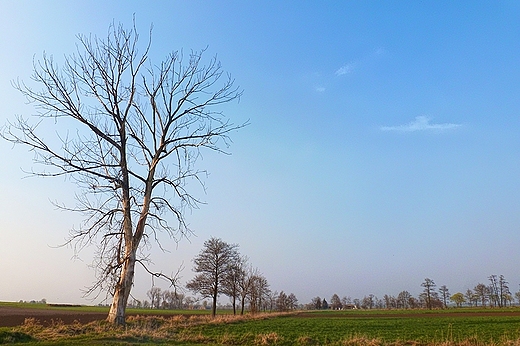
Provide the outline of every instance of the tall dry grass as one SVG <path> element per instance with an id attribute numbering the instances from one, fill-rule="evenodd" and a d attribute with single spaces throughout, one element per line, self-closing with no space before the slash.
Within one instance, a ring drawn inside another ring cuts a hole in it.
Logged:
<path id="1" fill-rule="evenodd" d="M 189 327 L 208 324 L 224 324 L 250 320 L 258 320 L 276 317 L 288 313 L 271 313 L 267 314 L 243 315 L 223 315 L 213 318 L 207 315 L 146 316 L 134 315 L 127 317 L 127 324 L 123 327 L 115 326 L 105 321 L 96 321 L 85 324 L 76 321 L 71 324 L 65 324 L 60 320 L 53 320 L 49 326 L 43 326 L 36 318 L 27 318 L 21 326 L 13 328 L 13 332 L 17 332 L 31 336 L 34 340 L 48 341 L 71 338 L 85 337 L 89 336 L 97 338 L 119 338 L 125 340 L 132 339 L 137 341 L 170 340 L 174 339 L 183 342 L 203 343 L 214 342 L 225 344 L 242 344 L 256 337 L 258 341 L 254 344 L 268 345 L 280 338 L 273 335 L 268 335 L 239 337 L 223 336 L 217 340 L 203 336 L 199 333 L 195 334 L 189 331 Z"/>

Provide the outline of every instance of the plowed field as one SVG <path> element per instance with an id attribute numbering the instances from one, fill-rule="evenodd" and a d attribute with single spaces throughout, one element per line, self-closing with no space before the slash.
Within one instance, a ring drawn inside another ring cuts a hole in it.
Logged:
<path id="1" fill-rule="evenodd" d="M 34 318 L 40 321 L 44 325 L 51 324 L 53 320 L 55 321 L 60 320 L 67 324 L 74 322 L 76 320 L 82 323 L 87 323 L 96 320 L 100 320 L 106 318 L 107 314 L 105 313 L 73 311 L 64 310 L 42 309 L 21 308 L 5 306 L 0 306 L 0 327 L 10 327 L 22 324 L 26 318 Z"/>

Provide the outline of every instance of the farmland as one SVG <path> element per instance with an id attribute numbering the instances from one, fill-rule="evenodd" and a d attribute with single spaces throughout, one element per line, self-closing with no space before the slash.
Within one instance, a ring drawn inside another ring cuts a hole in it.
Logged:
<path id="1" fill-rule="evenodd" d="M 255 316 L 235 317 L 223 314 L 212 320 L 208 315 L 190 311 L 174 312 L 145 310 L 131 312 L 126 328 L 118 328 L 101 321 L 65 323 L 54 319 L 51 324 L 43 325 L 35 316 L 19 326 L 0 328 L 0 343 L 19 342 L 23 344 L 53 345 L 80 344 L 143 344 L 214 345 L 220 344 L 239 345 L 422 345 L 517 345 L 520 339 L 520 308 L 505 309 L 453 309 L 428 311 L 420 310 L 330 311 L 308 311 L 286 314 L 267 314 Z M 50 320 L 53 315 L 67 314 L 86 315 L 92 314 L 102 318 L 104 311 L 99 307 L 63 308 L 47 308 L 41 306 L 32 310 L 47 313 L 45 319 Z M 18 309 L 31 310 L 23 306 L 11 306 L 11 311 Z M 0 314 L 0 320 L 6 317 Z"/>

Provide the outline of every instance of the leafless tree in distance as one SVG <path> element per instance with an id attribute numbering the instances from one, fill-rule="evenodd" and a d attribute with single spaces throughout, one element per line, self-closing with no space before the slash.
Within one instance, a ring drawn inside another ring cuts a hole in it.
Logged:
<path id="1" fill-rule="evenodd" d="M 446 285 L 442 285 L 439 289 L 440 298 L 442 299 L 443 307 L 445 310 L 447 307 L 447 301 L 449 300 L 450 296 L 449 290 Z"/>
<path id="2" fill-rule="evenodd" d="M 420 285 L 424 288 L 423 291 L 425 299 L 426 307 L 431 310 L 433 305 L 432 303 L 434 296 L 435 292 L 434 290 L 436 286 L 436 285 L 432 279 L 426 278 L 425 278 L 424 282 Z"/>
<path id="3" fill-rule="evenodd" d="M 246 278 L 247 273 L 246 271 L 248 264 L 248 260 L 246 256 L 239 258 L 236 262 L 232 264 L 230 269 L 227 274 L 226 274 L 222 283 L 222 293 L 226 295 L 230 298 L 232 305 L 233 310 L 233 314 L 236 315 L 236 304 L 238 299 L 241 294 L 241 290 L 242 284 Z"/>
<path id="4" fill-rule="evenodd" d="M 203 248 L 193 261 L 195 265 L 194 270 L 197 274 L 192 280 L 187 283 L 186 287 L 193 292 L 212 299 L 212 316 L 216 316 L 216 307 L 218 296 L 225 292 L 225 280 L 241 259 L 238 250 L 238 245 L 227 243 L 220 239 L 213 237 L 204 242 Z"/>
<path id="5" fill-rule="evenodd" d="M 258 313 L 261 309 L 265 300 L 267 300 L 270 293 L 269 284 L 265 276 L 256 268 L 254 270 L 252 267 L 247 275 L 247 280 L 249 283 L 248 297 L 249 301 L 250 312 L 253 314 Z"/>
<path id="6" fill-rule="evenodd" d="M 69 241 L 78 251 L 91 244 L 97 244 L 95 264 L 97 280 L 88 293 L 106 291 L 114 297 L 107 320 L 116 324 L 124 324 L 126 307 L 134 279 L 135 264 L 140 262 L 151 275 L 167 277 L 149 270 L 147 249 L 144 245 L 159 240 L 159 232 L 164 232 L 176 241 L 190 233 L 185 217 L 186 208 L 196 207 L 201 202 L 188 189 L 188 183 L 192 181 L 202 184 L 203 172 L 194 167 L 202 148 L 223 152 L 229 143 L 229 133 L 245 125 L 234 125 L 222 112 L 222 105 L 239 98 L 241 94 L 230 75 L 224 73 L 217 58 L 203 59 L 205 50 L 193 51 L 186 56 L 180 52 L 173 52 L 158 64 L 150 62 L 151 30 L 145 45 L 139 45 L 139 36 L 135 24 L 129 30 L 120 25 L 111 24 L 106 39 L 80 35 L 76 53 L 65 57 L 63 65 L 59 66 L 52 57 L 44 53 L 42 59 L 34 62 L 33 80 L 42 89 L 36 89 L 22 82 L 15 82 L 15 86 L 38 110 L 35 121 L 20 117 L 4 126 L 1 135 L 10 142 L 28 146 L 34 153 L 36 163 L 47 167 L 33 174 L 46 177 L 67 176 L 80 187 L 76 206 L 63 208 L 83 213 L 84 221 L 80 227 L 71 231 Z M 52 138 L 40 128 L 45 122 L 54 127 L 58 137 Z"/>

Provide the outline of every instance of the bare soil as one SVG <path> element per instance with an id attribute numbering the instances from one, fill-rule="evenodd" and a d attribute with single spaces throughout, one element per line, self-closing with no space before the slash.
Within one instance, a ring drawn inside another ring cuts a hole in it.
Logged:
<path id="1" fill-rule="evenodd" d="M 23 324 L 26 318 L 34 318 L 40 321 L 44 325 L 49 325 L 53 323 L 53 321 L 62 321 L 66 324 L 70 324 L 77 320 L 81 323 L 86 323 L 97 320 L 102 320 L 108 317 L 106 313 L 87 312 L 44 309 L 18 308 L 14 307 L 0 306 L 0 327 L 11 327 Z"/>
<path id="2" fill-rule="evenodd" d="M 72 311 L 63 310 L 43 309 L 21 308 L 16 307 L 0 306 L 0 327 L 11 327 L 23 324 L 26 318 L 33 318 L 40 321 L 42 325 L 49 325 L 57 321 L 61 321 L 66 324 L 70 324 L 76 321 L 83 323 L 87 323 L 98 320 L 103 320 L 107 317 L 107 313 Z M 367 315 L 361 314 L 350 314 L 310 313 L 302 312 L 297 314 L 296 317 L 307 318 L 314 318 L 318 317 L 331 318 L 420 318 L 451 317 L 455 318 L 460 317 L 482 317 L 505 316 L 513 316 L 520 317 L 520 311 L 502 311 L 498 309 L 490 309 L 489 311 L 467 312 L 442 312 L 442 311 L 431 313 L 426 312 L 424 313 L 417 312 L 411 313 L 397 313 L 371 314 Z"/>

